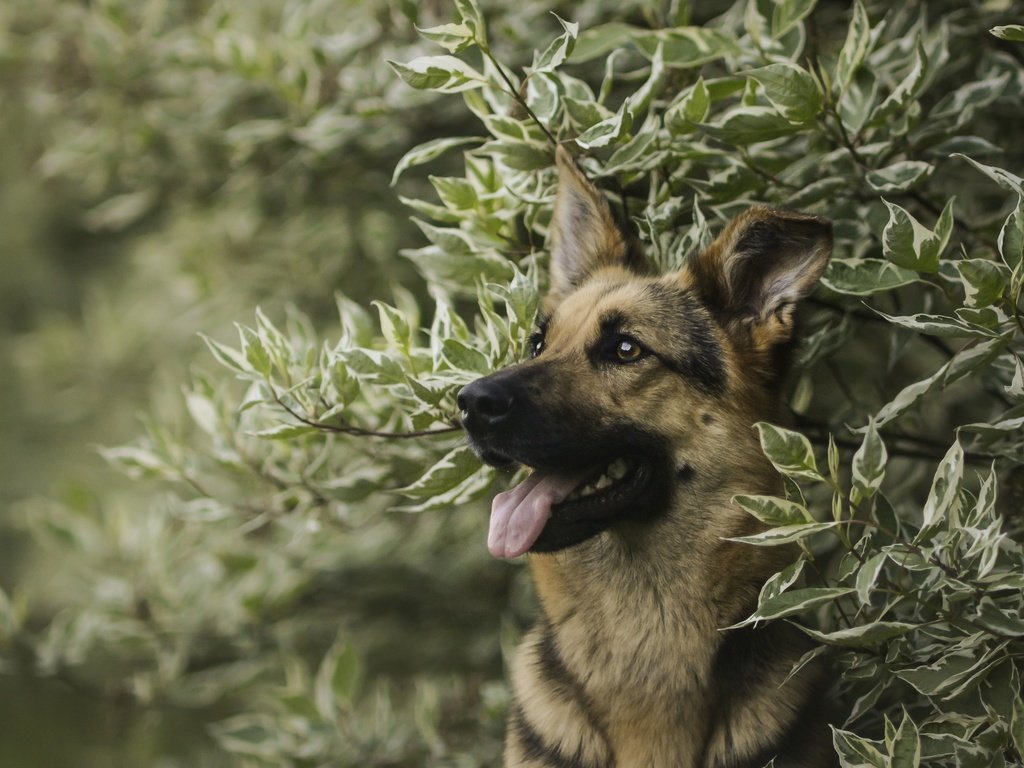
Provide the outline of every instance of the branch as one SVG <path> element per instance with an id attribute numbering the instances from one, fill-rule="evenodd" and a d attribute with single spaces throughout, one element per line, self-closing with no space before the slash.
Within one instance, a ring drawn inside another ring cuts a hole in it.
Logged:
<path id="1" fill-rule="evenodd" d="M 553 147 L 558 147 L 558 141 L 532 110 L 500 63 L 490 50 L 488 46 L 480 44 L 481 51 L 491 62 L 507 87 L 507 92 L 524 110 L 533 121 L 543 132 Z"/>
<path id="2" fill-rule="evenodd" d="M 461 425 L 435 429 L 400 432 L 388 432 L 361 428 L 346 424 L 338 425 L 325 423 L 302 415 L 284 402 L 275 392 L 274 401 L 290 415 L 303 424 L 322 431 L 361 437 L 376 437 L 390 439 L 409 439 L 451 433 L 461 431 Z"/>

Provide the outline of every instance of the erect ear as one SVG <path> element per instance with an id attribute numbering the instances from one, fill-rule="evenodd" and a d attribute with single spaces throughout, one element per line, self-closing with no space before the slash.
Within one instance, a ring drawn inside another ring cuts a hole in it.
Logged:
<path id="1" fill-rule="evenodd" d="M 690 270 L 697 288 L 708 307 L 730 331 L 744 330 L 750 333 L 756 347 L 771 347 L 792 339 L 796 303 L 811 292 L 825 269 L 832 250 L 832 225 L 828 220 L 809 215 L 757 206 L 736 217 L 716 240 L 691 263 Z"/>
<path id="2" fill-rule="evenodd" d="M 640 270 L 643 262 L 642 252 L 635 238 L 628 235 L 617 225 L 607 199 L 586 177 L 566 149 L 560 146 L 556 152 L 558 183 L 555 206 L 550 231 L 551 258 L 550 273 L 551 294 L 560 297 L 570 293 L 598 269 L 616 265 Z"/>

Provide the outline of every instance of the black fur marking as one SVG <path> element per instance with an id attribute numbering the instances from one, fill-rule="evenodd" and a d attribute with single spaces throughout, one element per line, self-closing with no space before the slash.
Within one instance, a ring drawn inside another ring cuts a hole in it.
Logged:
<path id="1" fill-rule="evenodd" d="M 682 339 L 675 350 L 661 358 L 666 365 L 695 384 L 697 388 L 706 394 L 717 396 L 724 394 L 726 387 L 726 377 L 722 351 L 706 312 L 694 296 L 684 291 L 672 289 L 656 284 L 647 290 L 657 288 L 654 294 L 663 301 L 670 300 L 676 311 L 670 322 L 677 328 Z"/>
<path id="2" fill-rule="evenodd" d="M 677 479 L 681 482 L 690 482 L 693 478 L 695 473 L 693 468 L 689 463 L 685 463 L 677 468 L 676 475 Z"/>
<path id="3" fill-rule="evenodd" d="M 528 721 L 521 707 L 517 705 L 511 713 L 511 723 L 519 737 L 523 747 L 523 756 L 528 760 L 538 761 L 551 768 L 595 768 L 584 763 L 579 755 L 567 757 L 555 746 L 547 744 Z"/>
<path id="4" fill-rule="evenodd" d="M 716 655 L 712 677 L 718 684 L 720 717 L 728 722 L 730 702 L 742 702 L 750 691 L 764 690 L 768 683 L 765 678 L 778 658 L 787 657 L 798 658 L 801 653 L 813 648 L 813 642 L 796 628 L 786 624 L 778 623 L 761 628 L 745 627 L 728 631 Z M 828 679 L 822 675 L 800 709 L 784 730 L 771 736 L 771 742 L 753 755 L 734 755 L 718 768 L 762 768 L 774 758 L 779 766 L 802 765 L 820 750 L 823 756 L 831 752 L 830 732 L 827 726 L 831 712 L 827 695 Z"/>
<path id="5" fill-rule="evenodd" d="M 574 703 L 586 720 L 592 731 L 604 737 L 604 732 L 592 708 L 592 702 L 578 679 L 566 666 L 557 643 L 553 627 L 545 621 L 541 628 L 541 636 L 537 644 L 538 658 L 538 671 L 551 686 L 557 695 Z"/>
<path id="6" fill-rule="evenodd" d="M 806 764 L 838 766 L 838 759 L 831 747 L 831 733 L 828 725 L 832 711 L 829 701 L 827 680 L 822 679 L 810 693 L 785 730 L 778 735 L 772 744 L 752 755 L 736 758 L 721 765 L 721 768 L 763 768 L 773 760 L 778 768 Z M 831 756 L 831 763 L 827 763 L 827 756 Z"/>

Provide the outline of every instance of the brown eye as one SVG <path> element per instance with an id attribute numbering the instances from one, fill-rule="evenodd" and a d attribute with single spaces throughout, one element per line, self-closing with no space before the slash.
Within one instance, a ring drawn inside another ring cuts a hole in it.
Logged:
<path id="1" fill-rule="evenodd" d="M 615 348 L 615 355 L 618 360 L 624 362 L 632 362 L 638 359 L 642 356 L 644 350 L 639 344 L 632 340 L 628 339 L 620 339 Z"/>

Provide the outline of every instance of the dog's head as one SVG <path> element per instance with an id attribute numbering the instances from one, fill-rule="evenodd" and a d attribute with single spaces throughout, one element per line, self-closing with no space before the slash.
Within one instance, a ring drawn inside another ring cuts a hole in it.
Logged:
<path id="1" fill-rule="evenodd" d="M 795 304 L 815 287 L 831 253 L 831 224 L 817 217 L 756 206 L 734 219 L 710 246 L 679 271 L 661 276 L 647 275 L 639 245 L 616 225 L 606 199 L 585 177 L 565 150 L 558 150 L 559 185 L 551 229 L 550 290 L 531 341 L 531 359 L 470 383 L 457 397 L 471 444 L 483 460 L 497 466 L 521 463 L 535 470 L 525 482 L 494 499 L 488 547 L 498 557 L 557 550 L 579 543 L 621 522 L 658 518 L 688 484 L 721 485 L 762 461 L 751 423 L 776 416 L 788 353 L 794 344 Z"/>

